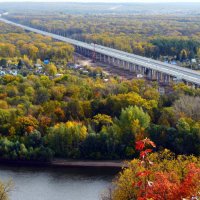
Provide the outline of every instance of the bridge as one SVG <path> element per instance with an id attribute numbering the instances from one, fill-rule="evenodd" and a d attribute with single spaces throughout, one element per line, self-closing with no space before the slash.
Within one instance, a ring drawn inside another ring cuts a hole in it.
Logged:
<path id="1" fill-rule="evenodd" d="M 106 63 L 113 66 L 113 67 L 117 67 L 146 76 L 149 80 L 156 80 L 160 82 L 166 83 L 166 84 L 175 80 L 180 80 L 195 87 L 200 87 L 200 73 L 193 70 L 170 64 L 144 57 L 133 54 L 99 45 L 91 44 L 76 40 L 72 39 L 48 32 L 40 30 L 27 26 L 17 23 L 10 21 L 0 16 L 0 21 L 11 25 L 16 26 L 28 31 L 40 34 L 51 37 L 57 40 L 65 42 L 71 44 L 75 47 L 75 51 L 78 53 L 88 57 L 92 57 L 99 62 Z"/>

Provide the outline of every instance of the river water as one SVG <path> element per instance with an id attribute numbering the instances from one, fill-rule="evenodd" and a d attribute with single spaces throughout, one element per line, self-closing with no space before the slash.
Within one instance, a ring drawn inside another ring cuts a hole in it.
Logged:
<path id="1" fill-rule="evenodd" d="M 96 200 L 100 199 L 100 195 L 109 187 L 113 179 L 117 173 L 117 171 L 113 169 L 105 169 L 83 168 L 58 168 L 36 167 L 26 167 L 0 166 L 0 179 L 4 181 L 10 180 L 11 178 L 15 185 L 13 190 L 10 195 L 10 200 Z"/>

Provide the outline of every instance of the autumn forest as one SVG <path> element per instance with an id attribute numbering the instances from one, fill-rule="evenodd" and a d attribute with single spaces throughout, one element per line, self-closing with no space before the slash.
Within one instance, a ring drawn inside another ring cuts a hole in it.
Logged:
<path id="1" fill-rule="evenodd" d="M 134 79 L 130 80 L 122 79 L 118 76 L 107 76 L 101 67 L 94 68 L 86 65 L 87 73 L 69 68 L 69 63 L 74 63 L 74 46 L 37 34 L 26 31 L 0 22 L 0 161 L 20 161 L 49 162 L 56 158 L 82 160 L 131 160 L 113 183 L 113 189 L 107 191 L 101 199 L 110 200 L 152 199 L 169 200 L 198 198 L 200 186 L 200 89 L 191 87 L 182 83 L 171 83 L 166 89 L 165 95 L 159 92 L 159 84 L 155 82 L 149 82 L 144 79 Z M 149 16 L 140 14 L 110 13 L 99 14 L 65 13 L 62 9 L 61 13 L 25 13 L 14 12 L 7 16 L 7 19 L 43 30 L 90 43 L 92 42 L 170 63 L 175 62 L 184 67 L 199 70 L 200 66 L 200 32 L 199 15 L 192 15 L 188 16 L 162 13 Z"/>

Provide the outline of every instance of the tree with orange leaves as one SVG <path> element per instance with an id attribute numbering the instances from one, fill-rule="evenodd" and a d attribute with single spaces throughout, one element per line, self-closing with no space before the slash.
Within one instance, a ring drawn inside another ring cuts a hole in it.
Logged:
<path id="1" fill-rule="evenodd" d="M 30 133 L 36 129 L 37 129 L 38 125 L 38 120 L 34 117 L 30 115 L 29 116 L 19 117 L 18 118 L 16 121 L 16 128 L 20 135 L 21 134 Z"/>
<path id="2" fill-rule="evenodd" d="M 178 176 L 173 171 L 171 172 L 158 172 L 154 174 L 154 181 L 153 181 L 151 186 L 148 186 L 146 195 L 147 199 L 165 200 L 194 199 L 198 199 L 199 197 L 199 191 L 200 187 L 199 183 L 200 177 L 200 168 L 198 167 L 193 163 L 192 163 L 187 166 L 187 172 L 183 180 L 180 180 Z"/>
<path id="3" fill-rule="evenodd" d="M 148 156 L 148 154 L 152 152 L 152 149 L 145 149 L 146 146 L 149 145 L 153 147 L 156 147 L 154 143 L 147 138 L 143 140 L 136 142 L 136 149 L 140 151 L 140 161 L 141 159 L 140 165 L 144 166 L 145 170 L 136 174 L 140 180 L 136 185 L 139 188 L 137 196 L 137 199 L 144 200 L 152 199 L 159 200 L 169 200 L 188 199 L 197 198 L 199 192 L 200 186 L 200 167 L 197 167 L 195 163 L 189 163 L 186 167 L 186 171 L 185 175 L 181 179 L 173 170 L 173 169 L 169 172 L 165 171 L 161 171 L 155 172 L 151 171 L 151 165 L 153 165 Z M 153 180 L 148 180 L 151 178 Z"/>
<path id="4" fill-rule="evenodd" d="M 163 152 L 151 153 L 153 148 L 157 146 L 149 139 L 148 138 L 136 142 L 135 148 L 140 152 L 140 159 L 135 159 L 128 163 L 128 167 L 123 169 L 118 178 L 114 183 L 114 188 L 111 192 L 109 200 L 182 200 L 184 199 L 187 200 L 191 199 L 198 200 L 200 196 L 200 159 L 193 156 L 179 156 L 175 157 L 169 150 L 164 150 Z"/>

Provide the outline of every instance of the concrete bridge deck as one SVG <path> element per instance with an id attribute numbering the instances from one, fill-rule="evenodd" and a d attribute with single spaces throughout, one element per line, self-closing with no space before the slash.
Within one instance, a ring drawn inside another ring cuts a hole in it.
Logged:
<path id="1" fill-rule="evenodd" d="M 15 26 L 19 27 L 25 30 L 40 34 L 51 37 L 58 40 L 74 45 L 76 49 L 76 51 L 84 55 L 92 57 L 94 53 L 94 47 L 95 49 L 95 57 L 98 61 L 108 63 L 114 66 L 119 67 L 135 72 L 147 75 L 151 79 L 161 80 L 165 82 L 170 82 L 175 78 L 179 80 L 183 80 L 184 82 L 189 83 L 197 87 L 200 87 L 200 74 L 192 70 L 158 61 L 133 54 L 99 45 L 90 44 L 80 41 L 72 39 L 55 34 L 40 30 L 16 23 L 0 17 L 0 21 Z"/>

